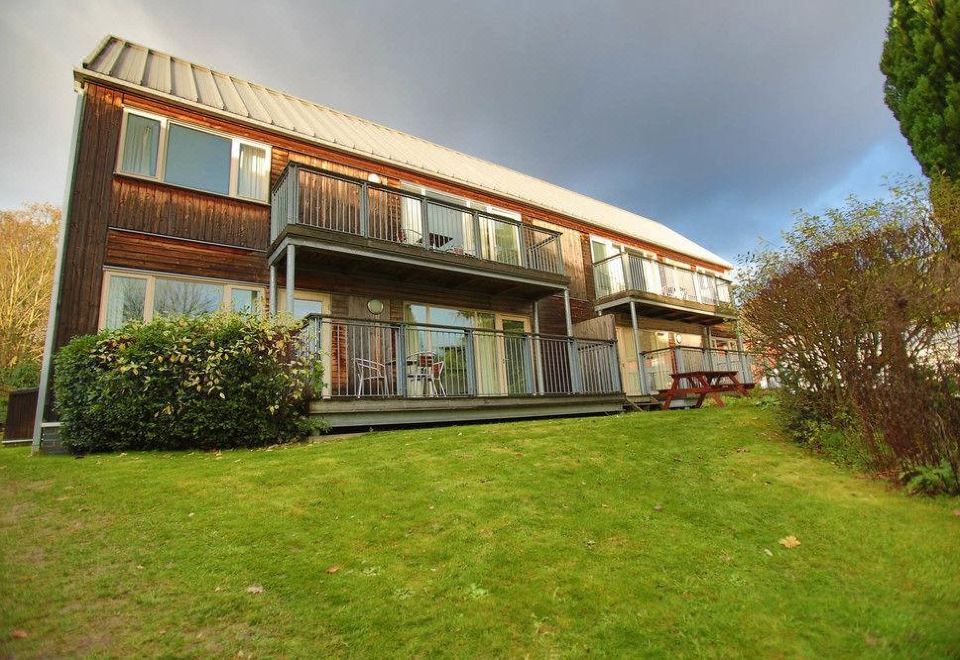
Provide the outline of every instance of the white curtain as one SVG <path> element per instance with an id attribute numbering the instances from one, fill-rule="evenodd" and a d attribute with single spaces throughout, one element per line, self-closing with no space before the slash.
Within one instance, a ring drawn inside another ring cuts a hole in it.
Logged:
<path id="1" fill-rule="evenodd" d="M 131 114 L 127 118 L 124 140 L 124 148 L 122 166 L 123 172 L 148 176 L 156 176 L 160 126 L 159 121 Z"/>
<path id="2" fill-rule="evenodd" d="M 269 166 L 267 162 L 265 149 L 241 143 L 239 155 L 238 194 L 244 197 L 265 201 L 267 197 L 267 187 Z"/>

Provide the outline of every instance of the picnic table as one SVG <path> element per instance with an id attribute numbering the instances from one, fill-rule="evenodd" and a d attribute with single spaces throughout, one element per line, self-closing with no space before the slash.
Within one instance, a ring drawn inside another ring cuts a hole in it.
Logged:
<path id="1" fill-rule="evenodd" d="M 705 399 L 709 395 L 721 408 L 725 405 L 719 394 L 732 391 L 743 397 L 746 393 L 745 387 L 740 381 L 737 371 L 715 371 L 701 370 L 699 371 L 679 372 L 671 374 L 672 381 L 671 388 L 659 391 L 664 397 L 662 405 L 663 410 L 669 409 L 672 401 L 676 398 L 694 395 L 698 397 L 693 408 L 701 408 Z M 688 382 L 688 386 L 684 387 L 684 381 Z"/>

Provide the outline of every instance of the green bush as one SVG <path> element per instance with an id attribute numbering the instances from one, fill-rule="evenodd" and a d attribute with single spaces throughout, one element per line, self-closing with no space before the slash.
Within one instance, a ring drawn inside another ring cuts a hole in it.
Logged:
<path id="1" fill-rule="evenodd" d="M 126 450 L 250 447 L 285 442 L 307 434 L 311 427 L 304 417 L 307 397 L 321 381 L 320 361 L 300 358 L 297 351 L 299 324 L 288 318 L 278 319 L 226 313 L 189 317 L 163 317 L 146 324 L 133 322 L 120 328 L 74 339 L 60 350 L 56 358 L 55 379 L 56 408 L 61 421 L 61 439 L 67 448 L 77 453 Z"/>

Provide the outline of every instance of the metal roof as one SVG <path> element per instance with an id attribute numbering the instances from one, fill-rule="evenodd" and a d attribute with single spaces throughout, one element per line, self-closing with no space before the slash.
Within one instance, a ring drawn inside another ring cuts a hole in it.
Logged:
<path id="1" fill-rule="evenodd" d="M 101 80 L 280 132 L 328 147 L 352 153 L 455 183 L 479 189 L 570 217 L 591 225 L 645 241 L 685 255 L 728 268 L 732 267 L 729 262 L 658 222 L 544 181 L 367 120 L 226 74 L 114 36 L 107 36 L 75 72 L 78 79 Z"/>

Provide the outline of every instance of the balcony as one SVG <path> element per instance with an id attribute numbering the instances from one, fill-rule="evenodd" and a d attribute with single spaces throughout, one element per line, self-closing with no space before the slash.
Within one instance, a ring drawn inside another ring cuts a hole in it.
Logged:
<path id="1" fill-rule="evenodd" d="M 401 322 L 387 322 L 309 315 L 302 333 L 303 350 L 323 360 L 325 385 L 310 409 L 336 427 L 481 419 L 495 419 L 621 411 L 624 397 L 615 342 L 480 328 Z"/>
<path id="2" fill-rule="evenodd" d="M 314 314 L 307 317 L 303 335 L 305 350 L 326 360 L 326 388 L 322 396 L 332 398 L 430 398 L 509 397 L 547 395 L 598 395 L 622 393 L 615 341 L 578 339 L 571 337 L 466 327 L 339 318 Z"/>
<path id="3" fill-rule="evenodd" d="M 561 290 L 568 284 L 558 233 L 474 208 L 290 162 L 273 188 L 271 219 L 271 252 L 274 256 L 291 244 L 327 253 L 332 259 L 367 261 L 385 275 L 430 281 L 440 271 L 463 275 L 457 281 L 465 286 L 486 288 L 491 294 L 506 291 L 537 297 Z"/>
<path id="4" fill-rule="evenodd" d="M 735 318 L 736 314 L 732 304 L 729 281 L 707 273 L 698 272 L 651 259 L 629 252 L 622 252 L 593 263 L 593 277 L 598 310 L 616 311 L 633 303 L 638 312 L 646 316 L 711 325 Z"/>

